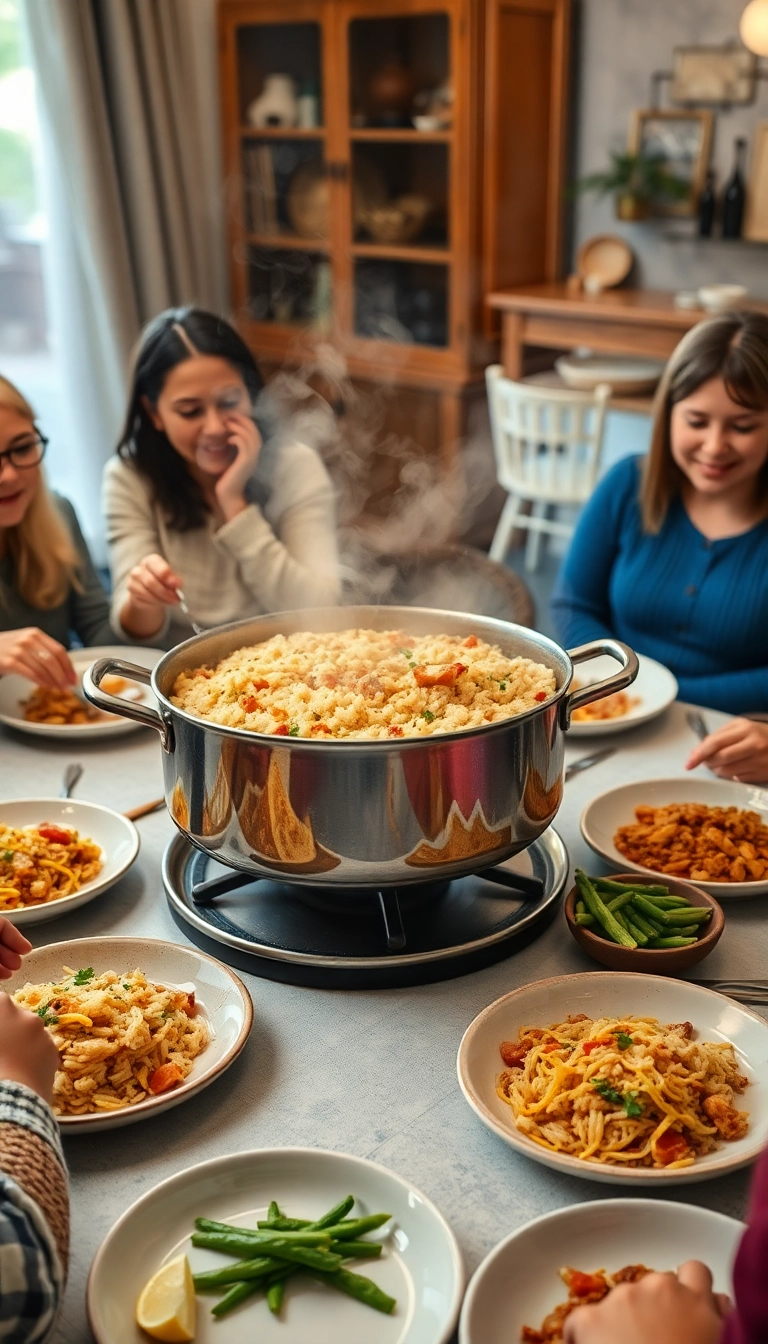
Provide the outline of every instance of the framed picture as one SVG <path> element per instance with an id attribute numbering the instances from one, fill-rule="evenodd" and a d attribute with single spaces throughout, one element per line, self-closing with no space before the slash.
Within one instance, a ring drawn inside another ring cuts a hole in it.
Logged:
<path id="1" fill-rule="evenodd" d="M 763 121 L 757 124 L 753 137 L 743 234 L 745 238 L 755 241 L 768 242 L 768 122 Z"/>
<path id="2" fill-rule="evenodd" d="M 745 48 L 733 45 L 720 47 L 676 47 L 673 52 L 673 72 L 670 94 L 671 101 L 679 103 L 730 105 L 751 103 L 755 97 L 757 57 Z"/>
<path id="3" fill-rule="evenodd" d="M 629 148 L 631 153 L 644 153 L 663 158 L 668 171 L 686 183 L 690 189 L 686 198 L 673 201 L 661 200 L 654 204 L 654 213 L 666 216 L 693 216 L 696 212 L 699 197 L 704 186 L 710 157 L 713 128 L 713 113 L 706 110 L 665 111 L 651 109 L 635 111 L 630 131 Z"/>

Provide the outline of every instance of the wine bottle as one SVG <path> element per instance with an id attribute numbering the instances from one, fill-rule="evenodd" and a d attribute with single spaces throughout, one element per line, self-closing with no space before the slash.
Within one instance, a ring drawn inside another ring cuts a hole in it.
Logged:
<path id="1" fill-rule="evenodd" d="M 737 238 L 741 236 L 745 201 L 744 162 L 747 140 L 739 136 L 735 141 L 735 154 L 733 171 L 726 184 L 723 197 L 722 230 L 724 238 Z"/>
<path id="2" fill-rule="evenodd" d="M 716 203 L 715 186 L 715 173 L 711 169 L 707 171 L 706 183 L 699 199 L 698 212 L 698 232 L 700 237 L 712 237 Z"/>

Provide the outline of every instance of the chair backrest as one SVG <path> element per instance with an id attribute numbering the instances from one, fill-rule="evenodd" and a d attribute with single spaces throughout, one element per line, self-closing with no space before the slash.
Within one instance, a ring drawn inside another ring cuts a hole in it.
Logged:
<path id="1" fill-rule="evenodd" d="M 505 377 L 500 365 L 486 368 L 491 423 L 498 478 L 507 489 L 536 498 L 573 503 L 584 502 L 595 486 L 603 437 L 606 408 L 611 389 L 603 383 L 592 393 L 555 389 L 531 383 L 515 382 Z"/>

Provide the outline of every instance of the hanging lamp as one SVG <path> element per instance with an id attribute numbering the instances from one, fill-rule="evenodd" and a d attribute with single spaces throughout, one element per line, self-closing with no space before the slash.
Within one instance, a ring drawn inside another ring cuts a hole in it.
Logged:
<path id="1" fill-rule="evenodd" d="M 742 14 L 740 22 L 740 36 L 745 46 L 752 52 L 759 56 L 768 56 L 768 0 L 750 0 Z"/>

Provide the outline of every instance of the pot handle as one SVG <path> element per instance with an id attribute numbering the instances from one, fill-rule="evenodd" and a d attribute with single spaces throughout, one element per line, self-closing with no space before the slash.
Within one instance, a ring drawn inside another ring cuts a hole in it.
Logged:
<path id="1" fill-rule="evenodd" d="M 604 638 L 587 643 L 567 652 L 572 664 L 579 664 L 601 655 L 608 655 L 621 664 L 621 670 L 605 679 L 591 684 L 575 691 L 565 697 L 562 703 L 561 714 L 561 725 L 564 730 L 568 729 L 573 711 L 584 705 L 624 689 L 635 681 L 639 668 L 638 657 L 631 648 L 620 641 L 610 638 Z"/>
<path id="2" fill-rule="evenodd" d="M 130 719 L 144 726 L 152 728 L 159 733 L 163 749 L 167 752 L 173 752 L 173 738 L 172 727 L 155 708 L 115 696 L 101 688 L 101 680 L 108 675 L 116 675 L 151 686 L 151 673 L 149 669 L 114 657 L 107 657 L 97 661 L 83 673 L 83 689 L 87 698 L 102 711 Z"/>

